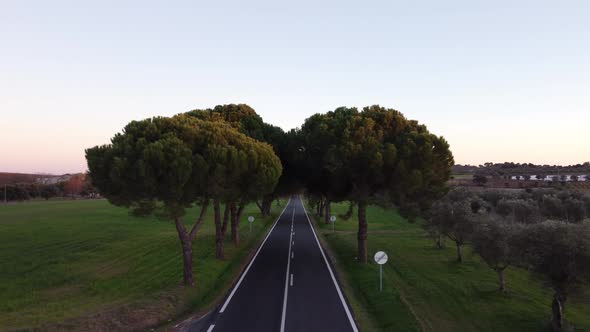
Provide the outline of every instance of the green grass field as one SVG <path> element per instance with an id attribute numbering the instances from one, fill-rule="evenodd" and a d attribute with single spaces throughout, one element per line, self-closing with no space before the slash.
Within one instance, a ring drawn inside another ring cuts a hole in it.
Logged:
<path id="1" fill-rule="evenodd" d="M 434 248 L 434 243 L 426 235 L 419 225 L 408 223 L 394 212 L 371 206 L 367 212 L 369 224 L 368 249 L 371 263 L 363 266 L 356 263 L 356 241 L 357 221 L 355 217 L 345 221 L 340 218 L 336 223 L 336 232 L 332 233 L 331 225 L 318 223 L 320 230 L 331 251 L 344 278 L 344 287 L 363 331 L 542 331 L 548 326 L 550 315 L 551 291 L 543 285 L 542 281 L 528 272 L 514 268 L 507 271 L 506 277 L 509 293 L 505 295 L 498 293 L 496 274 L 474 254 L 467 250 L 466 260 L 463 264 L 455 263 L 456 252 L 452 242 L 447 242 L 447 248 L 442 250 Z M 590 331 L 590 303 L 588 299 L 572 296 L 566 305 L 566 318 L 581 330 Z M 378 289 L 379 275 L 378 265 L 373 261 L 373 255 L 380 250 L 386 251 L 390 259 L 384 267 L 384 290 L 380 293 Z M 333 214 L 345 214 L 348 204 L 333 204 Z"/>
<path id="2" fill-rule="evenodd" d="M 40 327 L 51 330 L 58 328 L 116 329 L 125 326 L 140 326 L 156 324 L 205 308 L 216 300 L 237 274 L 250 249 L 257 245 L 282 208 L 274 206 L 271 217 L 263 219 L 255 205 L 248 206 L 243 216 L 254 215 L 257 221 L 249 235 L 247 222 L 242 222 L 242 243 L 238 249 L 227 239 L 226 244 L 226 260 L 221 261 L 214 259 L 214 225 L 212 219 L 212 208 L 193 246 L 196 287 L 192 289 L 181 288 L 182 266 L 180 245 L 173 223 L 157 219 L 131 217 L 126 209 L 114 207 L 104 200 L 67 201 L 33 202 L 0 206 L 0 330 Z M 193 208 L 185 218 L 194 223 L 197 212 Z M 55 325 L 65 320 L 66 324 Z"/>

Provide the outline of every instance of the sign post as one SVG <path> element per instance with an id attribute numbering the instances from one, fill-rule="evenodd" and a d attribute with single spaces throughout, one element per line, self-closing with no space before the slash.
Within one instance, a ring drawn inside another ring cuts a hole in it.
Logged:
<path id="1" fill-rule="evenodd" d="M 336 216 L 332 215 L 330 218 L 331 224 L 332 222 L 333 233 L 335 232 L 335 228 L 334 227 L 336 219 Z"/>
<path id="2" fill-rule="evenodd" d="M 382 266 L 387 262 L 388 258 L 387 254 L 381 250 L 374 255 L 374 259 L 377 264 L 379 264 L 380 270 L 380 284 L 379 288 L 381 292 L 382 290 Z"/>
<path id="3" fill-rule="evenodd" d="M 249 226 L 249 231 L 251 234 L 252 228 L 252 224 L 255 219 L 253 216 L 249 216 L 248 218 Z"/>

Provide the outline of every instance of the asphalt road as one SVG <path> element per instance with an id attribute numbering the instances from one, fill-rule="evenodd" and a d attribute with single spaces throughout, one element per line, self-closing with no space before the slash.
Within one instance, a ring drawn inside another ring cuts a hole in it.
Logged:
<path id="1" fill-rule="evenodd" d="M 335 331 L 342 332 L 358 330 L 351 315 L 349 307 L 336 280 L 304 209 L 302 201 L 297 197 L 293 197 L 289 202 L 255 255 L 221 305 L 208 319 L 201 331 L 218 332 L 254 331 L 258 332 Z"/>

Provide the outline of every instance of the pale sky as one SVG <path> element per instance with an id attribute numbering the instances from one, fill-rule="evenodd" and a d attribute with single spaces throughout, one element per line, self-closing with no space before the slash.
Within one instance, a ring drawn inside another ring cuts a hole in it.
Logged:
<path id="1" fill-rule="evenodd" d="M 457 163 L 476 163 L 505 161 L 562 164 L 590 161 L 590 1 L 476 1 L 168 1 L 0 1 L 0 171 L 66 173 L 86 170 L 83 149 L 105 143 L 129 121 L 159 115 L 171 115 L 194 109 L 230 103 L 248 103 L 267 121 L 286 129 L 300 126 L 308 116 L 343 106 L 363 106 L 378 104 L 400 110 L 409 118 L 425 123 L 431 131 L 448 139 Z"/>

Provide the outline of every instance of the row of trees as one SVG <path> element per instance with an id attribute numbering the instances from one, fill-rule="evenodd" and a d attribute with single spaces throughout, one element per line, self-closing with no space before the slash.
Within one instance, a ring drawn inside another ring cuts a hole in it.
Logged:
<path id="1" fill-rule="evenodd" d="M 569 293 L 579 284 L 590 281 L 590 224 L 582 221 L 590 217 L 590 199 L 577 192 L 543 189 L 515 194 L 498 191 L 486 191 L 476 192 L 463 188 L 455 188 L 442 199 L 434 204 L 429 217 L 424 225 L 437 241 L 437 245 L 441 248 L 443 236 L 453 241 L 457 249 L 457 261 L 463 262 L 463 247 L 468 243 L 472 244 L 473 250 L 498 274 L 500 291 L 506 291 L 504 272 L 507 267 L 516 266 L 540 273 L 545 276 L 554 291 L 552 306 L 552 323 L 554 331 L 562 331 L 564 327 L 564 308 Z"/>
<path id="2" fill-rule="evenodd" d="M 41 198 L 48 200 L 57 197 L 90 197 L 96 194 L 95 190 L 84 174 L 74 174 L 66 181 L 59 182 L 55 184 L 25 183 L 10 184 L 0 187 L 0 194 L 2 198 L 7 201 L 24 201 L 32 199 Z"/>
<path id="3" fill-rule="evenodd" d="M 293 138 L 299 148 L 293 160 L 305 187 L 312 206 L 320 214 L 324 214 L 327 222 L 330 214 L 330 206 L 331 202 L 348 201 L 357 206 L 358 220 L 358 253 L 357 258 L 360 263 L 367 263 L 367 237 L 368 221 L 366 215 L 366 208 L 372 204 L 382 204 L 397 207 L 401 214 L 413 220 L 433 202 L 445 193 L 445 185 L 450 176 L 453 158 L 446 140 L 429 132 L 425 126 L 415 121 L 407 119 L 398 111 L 377 106 L 370 106 L 361 110 L 343 107 L 324 114 L 316 114 L 306 120 L 301 129 L 293 133 Z"/>
<path id="4" fill-rule="evenodd" d="M 559 190 L 550 188 L 534 189 L 530 189 L 516 193 L 488 190 L 480 192 L 478 197 L 482 200 L 480 204 L 484 206 L 488 212 L 494 212 L 503 217 L 515 222 L 526 223 L 535 223 L 549 219 L 577 223 L 581 222 L 585 219 L 590 218 L 590 197 L 579 191 L 567 190 Z"/>
<path id="5" fill-rule="evenodd" d="M 360 111 L 355 108 L 340 108 L 325 114 L 317 114 L 307 119 L 301 128 L 283 132 L 280 128 L 267 124 L 247 105 L 220 105 L 212 109 L 195 110 L 169 118 L 159 117 L 130 123 L 106 145 L 87 149 L 86 156 L 92 182 L 112 204 L 131 208 L 135 214 L 143 215 L 157 212 L 175 222 L 184 258 L 184 284 L 193 286 L 192 265 L 192 244 L 209 205 L 213 204 L 216 233 L 216 256 L 222 260 L 224 238 L 229 224 L 233 243 L 239 244 L 239 222 L 244 206 L 250 202 L 256 202 L 264 215 L 268 215 L 273 200 L 280 196 L 305 189 L 309 197 L 316 197 L 329 217 L 330 202 L 347 200 L 358 206 L 358 261 L 367 262 L 367 206 L 376 203 L 394 204 L 406 216 L 413 219 L 444 193 L 453 160 L 448 143 L 441 137 L 431 134 L 425 126 L 404 117 L 400 112 L 376 106 L 367 107 Z M 183 218 L 187 208 L 198 205 L 201 210 L 199 218 L 188 229 Z"/>
<path id="6" fill-rule="evenodd" d="M 111 203 L 133 209 L 138 214 L 149 214 L 155 212 L 173 221 L 177 231 L 183 255 L 183 279 L 186 286 L 194 285 L 192 266 L 192 244 L 202 224 L 209 205 L 213 205 L 215 229 L 215 250 L 217 259 L 224 259 L 224 242 L 229 225 L 233 243 L 239 246 L 239 227 L 242 211 L 247 204 L 274 192 L 282 172 L 281 162 L 270 145 L 250 137 L 240 132 L 249 130 L 246 119 L 233 121 L 232 116 L 243 115 L 238 111 L 247 108 L 234 105 L 225 105 L 212 110 L 192 112 L 171 117 L 158 117 L 129 123 L 122 132 L 113 137 L 110 144 L 87 149 L 86 156 L 92 182 Z M 188 226 L 183 218 L 191 205 L 201 208 L 198 219 Z M 260 118 L 252 111 L 249 118 Z"/>
<path id="7" fill-rule="evenodd" d="M 575 173 L 590 174 L 590 162 L 586 162 L 582 164 L 571 165 L 567 166 L 555 165 L 537 165 L 529 163 L 516 163 L 512 162 L 496 163 L 489 162 L 482 165 L 475 166 L 471 165 L 453 165 L 453 173 L 458 174 L 474 174 L 479 173 L 487 176 L 498 177 L 527 174 L 532 175 L 549 175 L 569 173 Z"/>
<path id="8" fill-rule="evenodd" d="M 272 201 L 282 195 L 297 192 L 304 188 L 313 208 L 329 221 L 331 202 L 350 201 L 350 210 L 343 216 L 349 219 L 356 205 L 358 218 L 358 262 L 367 263 L 367 207 L 372 204 L 396 207 L 400 213 L 411 221 L 428 211 L 426 227 L 442 247 L 443 235 L 456 243 L 458 260 L 463 261 L 463 246 L 469 243 L 499 275 L 501 289 L 505 291 L 504 270 L 511 265 L 521 266 L 546 274 L 554 287 L 554 325 L 563 325 L 563 308 L 569 287 L 586 275 L 589 232 L 586 224 L 581 223 L 590 213 L 590 201 L 578 193 L 544 190 L 512 195 L 501 192 L 483 191 L 478 194 L 460 188 L 447 193 L 446 183 L 450 177 L 453 157 L 444 138 L 431 134 L 423 124 L 405 118 L 399 111 L 375 106 L 358 109 L 344 107 L 308 118 L 300 129 L 283 132 L 280 128 L 267 124 L 248 105 L 224 105 L 204 110 L 195 110 L 169 118 L 161 117 L 131 122 L 106 145 L 85 150 L 92 182 L 112 204 L 130 208 L 137 214 L 143 215 L 155 212 L 174 221 L 182 249 L 184 285 L 195 285 L 192 270 L 192 246 L 209 206 L 213 205 L 215 229 L 215 250 L 217 258 L 224 259 L 224 241 L 229 227 L 233 244 L 239 245 L 239 229 L 242 212 L 247 203 L 256 202 L 263 214 L 268 216 Z M 193 206 L 200 207 L 199 217 L 193 222 L 185 221 L 186 210 Z M 549 218 L 555 221 L 542 222 Z"/>
<path id="9" fill-rule="evenodd" d="M 229 124 L 229 125 L 245 135 L 261 142 L 264 142 L 272 146 L 274 152 L 279 158 L 282 164 L 283 170 L 277 184 L 272 192 L 268 193 L 255 201 L 264 216 L 269 216 L 272 202 L 282 196 L 296 192 L 302 188 L 293 165 L 293 152 L 297 150 L 295 136 L 293 131 L 285 133 L 281 128 L 264 122 L 262 118 L 250 106 L 243 104 L 231 104 L 229 105 L 220 105 L 213 108 L 204 110 L 196 109 L 186 113 L 190 116 L 205 121 L 221 121 Z"/>

